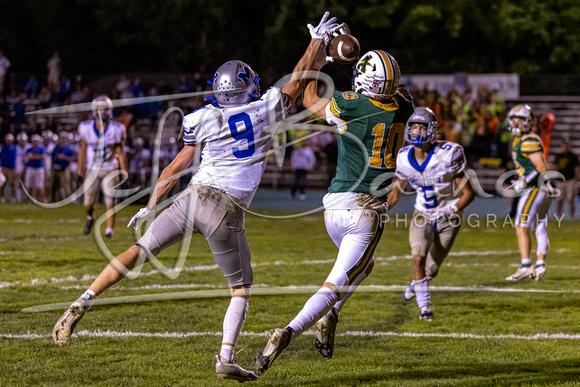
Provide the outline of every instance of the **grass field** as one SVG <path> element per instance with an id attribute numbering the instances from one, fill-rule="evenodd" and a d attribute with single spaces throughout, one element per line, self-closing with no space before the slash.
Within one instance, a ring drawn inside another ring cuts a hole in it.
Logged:
<path id="1" fill-rule="evenodd" d="M 563 222 L 558 229 L 556 222 L 550 222 L 551 249 L 545 281 L 508 283 L 503 279 L 514 272 L 519 261 L 513 228 L 463 227 L 453 249 L 432 286 L 434 320 L 430 323 L 418 319 L 419 311 L 414 300 L 405 304 L 400 294 L 411 279 L 407 228 L 390 221 L 376 250 L 376 269 L 344 308 L 338 325 L 334 359 L 324 360 L 314 348 L 313 333 L 307 333 L 295 341 L 254 385 L 275 386 L 314 385 L 339 386 L 386 385 L 400 386 L 573 385 L 580 384 L 580 222 Z M 75 301 L 107 263 L 92 237 L 81 235 L 84 221 L 81 207 L 73 205 L 51 211 L 28 205 L 1 205 L 0 212 L 0 386 L 41 385 L 154 386 L 177 385 L 197 386 L 238 385 L 233 381 L 217 381 L 215 374 L 215 354 L 219 351 L 223 316 L 228 304 L 226 284 L 202 236 L 193 237 L 185 266 L 176 279 L 168 279 L 146 265 L 138 279 L 121 282 L 101 297 L 141 296 L 146 300 L 166 297 L 175 300 L 131 302 L 94 306 L 77 327 L 77 334 L 66 347 L 55 346 L 49 333 L 64 309 L 60 306 L 44 312 L 22 313 L 21 309 L 40 310 L 41 306 Z M 240 364 L 248 369 L 266 342 L 265 331 L 286 325 L 330 272 L 337 250 L 327 235 L 321 213 L 294 219 L 270 219 L 249 215 L 245 223 L 253 255 L 255 292 L 237 349 Z M 138 207 L 133 206 L 120 211 L 115 239 L 106 243 L 113 255 L 124 251 L 133 241 L 132 231 L 124 227 Z M 177 256 L 177 246 L 162 253 L 159 260 L 171 267 Z"/>

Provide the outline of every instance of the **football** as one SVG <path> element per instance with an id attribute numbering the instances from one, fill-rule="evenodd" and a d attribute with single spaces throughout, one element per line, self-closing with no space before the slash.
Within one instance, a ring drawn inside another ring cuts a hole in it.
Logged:
<path id="1" fill-rule="evenodd" d="M 353 36 L 349 34 L 342 34 L 333 38 L 330 42 L 328 48 L 328 54 L 333 58 L 335 63 L 344 64 L 351 64 L 355 62 L 359 59 L 360 51 L 360 45 L 357 39 Z"/>

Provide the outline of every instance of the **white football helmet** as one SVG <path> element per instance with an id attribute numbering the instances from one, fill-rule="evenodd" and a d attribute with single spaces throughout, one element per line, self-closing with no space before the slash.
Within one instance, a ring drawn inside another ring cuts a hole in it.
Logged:
<path id="1" fill-rule="evenodd" d="M 113 115 L 113 104 L 110 98 L 104 95 L 101 95 L 92 100 L 91 106 L 92 112 L 94 119 L 99 119 L 103 121 L 108 121 L 112 119 Z"/>
<path id="2" fill-rule="evenodd" d="M 533 112 L 530 106 L 526 104 L 518 104 L 511 109 L 508 114 L 509 129 L 513 136 L 519 136 L 523 134 L 531 132 L 534 116 Z M 519 118 L 523 119 L 523 126 L 513 121 L 514 118 Z"/>
<path id="3" fill-rule="evenodd" d="M 395 58 L 383 50 L 372 50 L 361 56 L 361 58 L 356 64 L 353 69 L 352 90 L 377 100 L 383 100 L 392 97 L 397 91 L 401 74 L 399 66 Z"/>
<path id="4" fill-rule="evenodd" d="M 219 105 L 224 106 L 237 106 L 245 104 L 255 100 L 259 99 L 260 95 L 259 81 L 260 79 L 257 74 L 244 62 L 237 60 L 231 60 L 220 66 L 214 75 L 212 85 L 215 97 Z"/>

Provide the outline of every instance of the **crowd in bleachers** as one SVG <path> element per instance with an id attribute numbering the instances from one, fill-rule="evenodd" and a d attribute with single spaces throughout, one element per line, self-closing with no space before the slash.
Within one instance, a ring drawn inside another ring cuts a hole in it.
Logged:
<path id="1" fill-rule="evenodd" d="M 426 106 L 432 109 L 439 119 L 439 131 L 443 133 L 446 140 L 462 144 L 468 157 L 468 162 L 472 167 L 481 158 L 494 157 L 503 158 L 506 154 L 510 135 L 507 128 L 506 117 L 508 110 L 502 95 L 495 90 L 489 90 L 486 85 L 481 85 L 475 91 L 469 86 L 461 93 L 452 86 L 446 95 L 442 95 L 431 85 L 427 85 L 422 89 L 411 89 L 410 92 L 414 99 L 416 106 Z"/>
<path id="2" fill-rule="evenodd" d="M 9 81 L 0 96 L 0 147 L 2 154 L 2 168 L 8 181 L 0 190 L 0 200 L 18 202 L 27 200 L 20 186 L 21 179 L 30 194 L 38 200 L 48 202 L 62 199 L 77 188 L 76 159 L 80 144 L 77 128 L 79 122 L 92 118 L 92 112 L 85 110 L 74 113 L 40 114 L 25 114 L 34 111 L 68 105 L 90 102 L 99 94 L 84 80 L 82 75 L 76 75 L 73 82 L 65 75 L 60 74 L 58 54 L 56 52 L 47 65 L 49 71 L 45 82 L 31 74 L 25 82 Z M 149 182 L 153 152 L 153 147 L 158 121 L 163 113 L 170 107 L 177 106 L 186 114 L 205 104 L 203 95 L 164 102 L 136 103 L 114 109 L 115 118 L 127 126 L 125 150 L 129 160 L 129 185 L 145 187 Z M 124 74 L 120 75 L 113 86 L 105 93 L 113 99 L 125 99 L 206 91 L 212 87 L 203 82 L 200 72 L 190 76 L 182 75 L 172 83 L 162 77 L 143 83 L 139 77 L 130 78 Z M 159 157 L 160 169 L 168 164 L 177 153 L 181 145 L 178 139 L 180 119 L 174 117 L 166 122 L 170 130 L 164 130 Z M 53 152 L 60 142 L 73 153 L 64 167 L 71 177 L 62 183 L 55 180 L 55 176 L 64 174 L 54 172 L 63 156 Z M 35 171 L 42 170 L 42 187 L 32 187 L 32 179 L 26 180 L 27 171 Z M 37 148 L 42 157 L 30 157 L 31 149 Z"/>

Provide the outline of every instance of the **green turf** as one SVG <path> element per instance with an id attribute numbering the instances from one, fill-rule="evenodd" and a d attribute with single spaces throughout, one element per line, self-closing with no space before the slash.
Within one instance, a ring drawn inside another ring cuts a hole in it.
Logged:
<path id="1" fill-rule="evenodd" d="M 578 261 L 580 222 L 563 222 L 559 229 L 554 221 L 549 226 L 551 246 L 545 281 L 508 283 L 503 279 L 514 272 L 519 261 L 513 228 L 463 228 L 438 277 L 432 281 L 434 322 L 419 321 L 416 302 L 404 303 L 399 290 L 410 282 L 411 261 L 402 257 L 409 254 L 408 229 L 389 223 L 377 248 L 375 269 L 364 285 L 376 286 L 354 295 L 344 309 L 337 330 L 334 359 L 324 360 L 314 348 L 311 333 L 298 338 L 254 385 L 276 386 L 299 385 L 354 386 L 366 385 L 427 386 L 540 385 L 577 385 L 580 375 L 580 267 Z M 219 351 L 221 336 L 207 335 L 182 338 L 139 337 L 115 338 L 82 336 L 73 338 L 70 345 L 57 348 L 50 338 L 26 339 L 0 337 L 0 386 L 27 385 L 165 386 L 238 385 L 232 381 L 218 381 L 215 376 L 215 354 Z M 63 310 L 22 314 L 21 309 L 74 301 L 106 264 L 92 236 L 81 235 L 84 223 L 82 207 L 74 205 L 51 211 L 28 205 L 1 205 L 0 216 L 0 335 L 49 334 Z M 196 235 L 192 239 L 185 270 L 175 279 L 167 279 L 147 264 L 138 279 L 122 282 L 105 293 L 102 298 L 130 296 L 183 293 L 191 297 L 185 299 L 94 306 L 76 330 L 153 333 L 178 332 L 220 332 L 229 297 L 194 298 L 198 291 L 210 292 L 226 290 L 226 284 L 211 255 L 204 238 Z M 253 255 L 256 296 L 252 298 L 244 331 L 256 334 L 287 325 L 309 297 L 308 290 L 289 294 L 268 294 L 274 287 L 321 285 L 331 269 L 337 250 L 326 233 L 322 213 L 301 218 L 278 220 L 247 216 L 246 227 Z M 131 230 L 124 227 L 139 207 L 129 207 L 119 214 L 115 240 L 106 242 L 109 250 L 116 255 L 129 247 L 134 239 Z M 265 346 L 266 336 L 246 335 L 238 340 L 239 362 L 250 369 L 253 357 Z M 500 335 L 532 336 L 537 334 L 576 335 L 576 339 L 514 339 Z M 158 259 L 170 268 L 177 258 L 177 246 L 162 253 Z M 448 337 L 407 337 L 402 333 L 440 334 Z M 348 332 L 385 333 L 381 336 L 343 335 Z M 479 335 L 478 339 L 449 337 L 453 333 Z M 503 289 L 553 291 L 547 292 L 496 292 Z M 457 292 L 445 287 L 460 287 Z"/>

